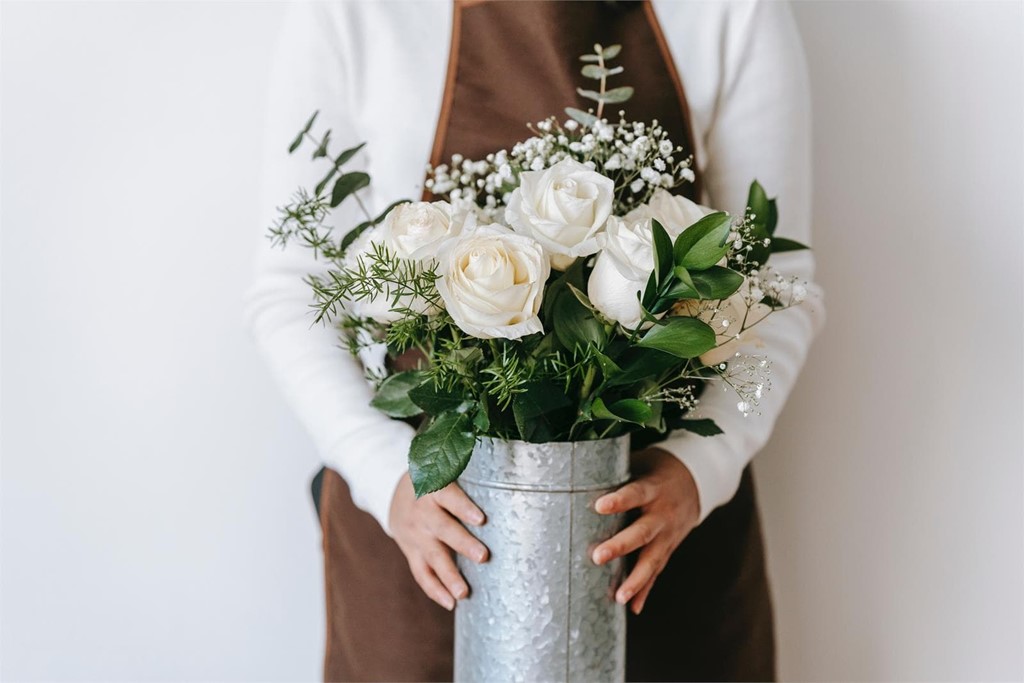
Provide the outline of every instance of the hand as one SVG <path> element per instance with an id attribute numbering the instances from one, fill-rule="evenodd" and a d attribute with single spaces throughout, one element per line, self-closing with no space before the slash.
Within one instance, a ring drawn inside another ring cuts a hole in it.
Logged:
<path id="1" fill-rule="evenodd" d="M 393 536 L 406 558 L 414 578 L 426 595 L 446 609 L 453 610 L 456 600 L 467 597 L 469 589 L 453 560 L 453 550 L 478 563 L 487 561 L 488 549 L 461 525 L 458 520 L 477 527 L 485 522 L 484 515 L 455 482 L 437 492 L 416 498 L 410 476 L 406 473 L 397 486 L 389 510 L 389 524 Z"/>
<path id="2" fill-rule="evenodd" d="M 674 456 L 662 449 L 654 447 L 633 455 L 632 463 L 634 480 L 615 491 L 596 500 L 595 509 L 600 514 L 622 513 L 639 507 L 641 515 L 624 530 L 598 546 L 593 552 L 593 561 L 600 565 L 639 549 L 639 556 L 633 569 L 616 593 L 617 603 L 629 604 L 635 615 L 640 613 L 657 577 L 664 568 L 673 552 L 699 521 L 699 497 L 695 482 L 688 468 Z"/>

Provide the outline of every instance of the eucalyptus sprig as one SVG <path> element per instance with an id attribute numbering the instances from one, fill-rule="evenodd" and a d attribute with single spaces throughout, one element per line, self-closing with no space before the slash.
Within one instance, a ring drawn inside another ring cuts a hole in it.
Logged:
<path id="1" fill-rule="evenodd" d="M 580 60 L 587 63 L 580 70 L 584 77 L 599 81 L 598 91 L 577 87 L 577 93 L 584 98 L 597 103 L 596 114 L 569 107 L 564 110 L 570 117 L 588 128 L 602 118 L 605 105 L 627 102 L 635 92 L 631 86 L 623 86 L 607 90 L 607 78 L 623 73 L 623 66 L 609 67 L 608 62 L 618 56 L 621 50 L 621 45 L 613 45 L 605 47 L 599 44 L 594 44 L 594 53 L 580 56 Z"/>

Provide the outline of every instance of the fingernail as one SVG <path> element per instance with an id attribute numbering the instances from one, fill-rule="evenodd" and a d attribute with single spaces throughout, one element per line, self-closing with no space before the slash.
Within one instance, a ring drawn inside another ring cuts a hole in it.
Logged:
<path id="1" fill-rule="evenodd" d="M 599 548 L 593 554 L 593 559 L 594 563 L 599 565 L 604 563 L 609 559 L 610 553 L 607 549 Z"/>
<path id="2" fill-rule="evenodd" d="M 477 563 L 482 563 L 486 560 L 487 552 L 483 550 L 480 550 L 474 553 L 474 558 Z"/>
<path id="3" fill-rule="evenodd" d="M 632 610 L 635 615 L 640 615 L 641 611 L 642 613 L 643 605 L 641 604 L 639 605 L 634 605 L 633 610 Z"/>
<path id="4" fill-rule="evenodd" d="M 453 600 L 450 595 L 443 598 L 443 606 L 449 611 L 453 610 L 455 605 Z"/>
<path id="5" fill-rule="evenodd" d="M 463 584 L 455 584 L 450 589 L 453 596 L 457 599 L 461 599 L 465 598 L 468 593 L 468 587 Z"/>
<path id="6" fill-rule="evenodd" d="M 610 508 L 610 502 L 605 498 L 601 498 L 596 501 L 595 505 L 595 509 L 597 512 L 602 514 L 607 512 Z"/>
<path id="7" fill-rule="evenodd" d="M 616 599 L 618 603 L 622 604 L 626 604 L 633 595 L 632 591 L 625 589 L 620 589 L 617 594 Z"/>
<path id="8" fill-rule="evenodd" d="M 482 513 L 477 512 L 470 515 L 470 520 L 472 524 L 479 526 L 483 524 L 485 519 Z"/>

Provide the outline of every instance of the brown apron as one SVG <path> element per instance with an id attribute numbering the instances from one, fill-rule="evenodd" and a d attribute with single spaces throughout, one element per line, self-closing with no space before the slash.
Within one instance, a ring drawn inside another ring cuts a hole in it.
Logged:
<path id="1" fill-rule="evenodd" d="M 582 84 L 578 56 L 592 51 L 594 43 L 624 45 L 615 63 L 626 70 L 612 85 L 629 84 L 637 89 L 633 99 L 605 114 L 615 119 L 620 108 L 633 120 L 659 120 L 674 141 L 692 153 L 694 146 L 684 91 L 650 2 L 533 2 L 456 0 L 449 67 L 432 159 L 436 165 L 456 152 L 473 159 L 512 145 L 531 134 L 524 124 L 562 115 L 563 107 L 584 105 L 575 95 L 575 88 Z M 761 529 L 749 467 L 733 500 L 717 510 L 680 545 L 657 582 L 640 617 L 629 614 L 627 633 L 627 679 L 632 680 L 774 680 L 774 645 L 772 611 L 765 568 Z M 323 530 L 327 609 L 326 680 L 365 681 L 452 680 L 453 615 L 426 598 L 413 580 L 402 553 L 371 516 L 353 505 L 347 485 L 335 471 L 324 470 L 313 486 Z M 685 195 L 698 199 L 700 175 L 696 183 L 686 186 Z"/>

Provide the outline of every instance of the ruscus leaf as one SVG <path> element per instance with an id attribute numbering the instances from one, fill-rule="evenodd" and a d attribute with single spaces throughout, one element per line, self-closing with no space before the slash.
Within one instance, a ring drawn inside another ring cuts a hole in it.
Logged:
<path id="1" fill-rule="evenodd" d="M 595 418 L 629 422 L 639 424 L 644 424 L 652 417 L 652 409 L 648 404 L 638 399 L 621 399 L 609 405 L 605 404 L 600 397 L 594 399 L 591 409 L 592 414 Z"/>
<path id="2" fill-rule="evenodd" d="M 787 238 L 777 237 L 771 237 L 770 248 L 772 254 L 777 253 L 809 249 L 809 247 L 799 242 Z"/>
<path id="3" fill-rule="evenodd" d="M 657 284 L 661 285 L 669 275 L 673 268 L 673 246 L 671 238 L 660 222 L 655 219 L 651 221 L 652 229 L 654 264 Z"/>
<path id="4" fill-rule="evenodd" d="M 677 428 L 686 430 L 705 437 L 722 434 L 723 430 L 711 419 L 706 418 L 704 419 L 683 419 L 678 421 L 675 425 Z"/>
<path id="5" fill-rule="evenodd" d="M 728 214 L 720 211 L 703 217 L 680 234 L 675 243 L 675 264 L 691 270 L 702 270 L 713 266 L 725 256 L 728 251 L 727 239 L 731 228 L 731 220 Z"/>
<path id="6" fill-rule="evenodd" d="M 714 347 L 716 342 L 715 334 L 711 327 L 697 318 L 685 317 L 670 317 L 651 328 L 640 340 L 637 345 L 643 348 L 657 349 L 684 359 L 697 357 Z"/>

